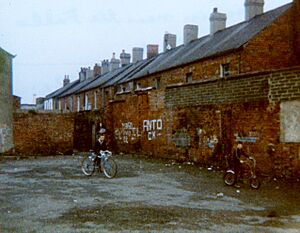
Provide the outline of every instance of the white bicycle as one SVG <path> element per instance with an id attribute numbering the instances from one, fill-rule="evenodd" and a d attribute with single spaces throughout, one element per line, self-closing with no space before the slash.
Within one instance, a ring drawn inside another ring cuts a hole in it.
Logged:
<path id="1" fill-rule="evenodd" d="M 113 158 L 112 157 L 112 152 L 111 152 L 107 150 L 106 151 L 102 151 L 98 154 L 92 151 L 81 161 L 81 167 L 82 171 L 86 176 L 90 176 L 93 174 L 97 167 L 99 172 L 103 172 L 106 177 L 108 178 L 112 178 L 116 176 L 117 172 L 117 165 Z"/>

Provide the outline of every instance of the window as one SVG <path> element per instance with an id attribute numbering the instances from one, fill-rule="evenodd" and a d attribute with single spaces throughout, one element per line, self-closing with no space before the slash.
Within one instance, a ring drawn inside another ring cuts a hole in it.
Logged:
<path id="1" fill-rule="evenodd" d="M 140 90 L 141 88 L 141 84 L 136 82 L 135 81 L 134 87 L 135 85 L 135 90 Z"/>
<path id="2" fill-rule="evenodd" d="M 59 111 L 62 110 L 61 107 L 61 100 L 59 100 L 58 103 L 58 109 Z"/>
<path id="3" fill-rule="evenodd" d="M 89 97 L 87 93 L 85 96 L 85 110 L 91 110 L 91 103 L 89 103 Z"/>
<path id="4" fill-rule="evenodd" d="M 70 111 L 73 111 L 73 96 L 71 96 L 70 98 L 69 96 L 69 101 Z"/>
<path id="5" fill-rule="evenodd" d="M 94 95 L 94 109 L 96 110 L 98 108 L 97 103 L 97 93 L 95 90 Z"/>
<path id="6" fill-rule="evenodd" d="M 221 77 L 225 77 L 230 75 L 230 71 L 229 67 L 230 69 L 229 63 L 225 63 L 227 64 L 222 64 L 220 70 L 221 68 L 220 75 Z"/>
<path id="7" fill-rule="evenodd" d="M 161 78 L 159 77 L 155 79 L 155 87 L 156 89 L 160 89 L 161 87 Z"/>
<path id="8" fill-rule="evenodd" d="M 85 107 L 84 110 L 88 110 L 88 95 L 85 95 L 84 104 Z"/>
<path id="9" fill-rule="evenodd" d="M 67 102 L 65 98 L 63 104 L 64 102 L 64 111 L 67 111 Z"/>
<path id="10" fill-rule="evenodd" d="M 186 83 L 191 83 L 193 81 L 192 77 L 192 73 L 190 72 L 191 73 L 187 73 L 186 76 Z"/>
<path id="11" fill-rule="evenodd" d="M 78 96 L 77 99 L 77 110 L 79 113 L 80 109 L 80 96 Z"/>

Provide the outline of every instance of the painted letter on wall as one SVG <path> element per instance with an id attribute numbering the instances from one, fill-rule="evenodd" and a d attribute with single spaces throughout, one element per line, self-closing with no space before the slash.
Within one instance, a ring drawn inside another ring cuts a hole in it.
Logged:
<path id="1" fill-rule="evenodd" d="M 163 124 L 161 119 L 155 119 L 153 120 L 144 120 L 143 123 L 143 131 L 147 132 L 147 136 L 148 140 L 153 140 L 157 139 L 157 137 L 161 136 L 161 133 L 158 131 L 161 131 L 163 127 Z"/>

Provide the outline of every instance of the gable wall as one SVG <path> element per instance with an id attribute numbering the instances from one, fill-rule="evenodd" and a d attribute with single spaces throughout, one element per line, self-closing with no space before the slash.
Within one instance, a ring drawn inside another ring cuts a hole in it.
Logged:
<path id="1" fill-rule="evenodd" d="M 267 28 L 265 29 L 253 39 L 244 45 L 244 49 L 241 55 L 241 73 L 244 73 L 254 71 L 259 71 L 273 69 L 277 69 L 295 65 L 298 65 L 294 58 L 294 37 L 293 26 L 294 24 L 293 11 L 291 8 L 287 13 L 278 19 L 272 24 Z"/>

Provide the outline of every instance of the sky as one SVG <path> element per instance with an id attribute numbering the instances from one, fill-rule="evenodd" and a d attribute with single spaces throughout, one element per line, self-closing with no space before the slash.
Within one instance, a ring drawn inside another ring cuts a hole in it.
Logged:
<path id="1" fill-rule="evenodd" d="M 105 59 L 111 59 L 113 51 L 118 58 L 123 49 L 128 53 L 132 53 L 132 47 L 144 47 L 144 58 L 146 58 L 146 44 L 158 44 L 160 53 L 163 48 L 163 36 L 167 32 L 177 35 L 177 45 L 183 44 L 183 27 L 187 24 L 194 24 L 199 26 L 199 37 L 209 34 L 209 17 L 215 6 L 219 12 L 227 14 L 227 27 L 244 21 L 244 0 L 154 0 L 150 1 L 140 0 L 0 0 L 0 47 L 16 56 L 13 63 L 13 94 L 21 97 L 21 104 L 33 104 L 37 97 L 43 97 L 63 86 L 64 75 L 69 75 L 71 81 L 78 79 L 78 73 L 81 67 L 91 67 Z M 264 11 L 268 11 L 292 1 L 293 0 L 265 0 Z"/>

